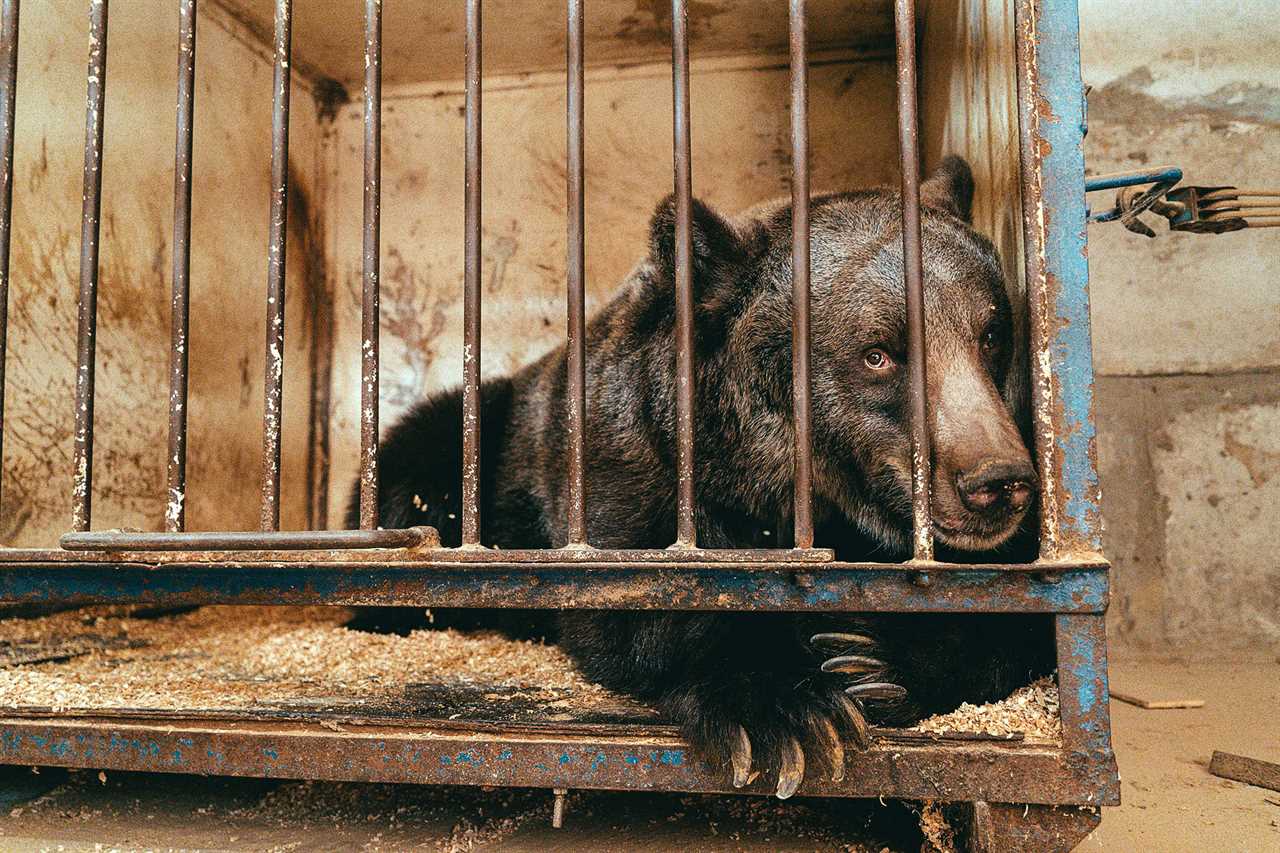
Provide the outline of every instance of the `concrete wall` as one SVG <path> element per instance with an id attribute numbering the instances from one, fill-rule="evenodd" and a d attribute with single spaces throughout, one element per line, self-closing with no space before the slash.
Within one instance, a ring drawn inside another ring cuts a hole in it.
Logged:
<path id="1" fill-rule="evenodd" d="M 1280 518 L 1280 231 L 1261 229 L 1219 236 L 1168 234 L 1159 223 L 1155 240 L 1131 234 L 1118 225 L 1093 225 L 1089 233 L 1098 414 L 1107 550 L 1115 565 L 1115 598 L 1110 620 L 1117 652 L 1272 659 L 1280 650 L 1280 558 L 1265 540 Z M 1269 0 L 1154 0 L 1139 7 L 1105 0 L 1081 0 L 1084 78 L 1091 86 L 1086 162 L 1093 173 L 1170 163 L 1181 166 L 1191 184 L 1280 187 L 1280 6 Z M 1093 204 L 1111 203 L 1104 193 Z"/>
<path id="2" fill-rule="evenodd" d="M 191 277 L 189 528 L 256 528 L 260 454 L 272 66 L 248 33 L 209 4 L 202 4 L 198 34 Z M 97 366 L 94 526 L 161 529 L 164 521 L 174 148 L 178 20 L 173 3 L 159 16 L 151 4 L 125 3 L 112 6 L 108 36 Z M 0 544 L 48 546 L 69 527 L 77 306 L 88 25 L 83 2 L 60 0 L 22 6 L 17 104 L 3 496 L 0 508 Z M 284 485 L 286 526 L 305 525 L 304 474 L 310 347 L 307 242 L 300 233 L 291 238 L 292 271 L 289 281 Z M 317 110 L 306 85 L 295 84 L 292 159 L 300 192 L 294 196 L 295 224 L 306 229 L 305 190 L 313 182 L 318 145 Z"/>

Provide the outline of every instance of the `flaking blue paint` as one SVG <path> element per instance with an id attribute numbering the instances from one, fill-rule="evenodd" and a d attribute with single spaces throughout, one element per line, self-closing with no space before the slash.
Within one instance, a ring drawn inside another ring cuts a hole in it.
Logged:
<path id="1" fill-rule="evenodd" d="M 572 759 L 570 755 L 567 752 L 560 755 L 557 760 L 560 765 L 565 765 L 571 763 Z"/>
<path id="2" fill-rule="evenodd" d="M 511 759 L 513 754 L 512 750 L 504 748 L 497 757 L 497 761 L 506 761 Z"/>
<path id="3" fill-rule="evenodd" d="M 1048 274 L 1058 283 L 1053 295 L 1058 328 L 1049 346 L 1063 414 L 1055 440 L 1062 453 L 1061 490 L 1066 496 L 1062 521 L 1064 538 L 1097 551 L 1101 546 L 1097 520 L 1098 475 L 1088 453 L 1097 438 L 1092 418 L 1093 373 L 1089 305 L 1086 225 L 1088 208 L 1085 201 L 1078 7 L 1076 0 L 1043 0 L 1038 21 L 1040 44 L 1037 55 L 1041 88 L 1048 110 L 1040 110 L 1040 135 L 1049 146 L 1043 160 L 1042 202 L 1046 213 L 1046 259 Z"/>
<path id="4" fill-rule="evenodd" d="M 1101 698 L 1097 695 L 1099 682 L 1105 684 L 1105 673 L 1100 680 L 1095 655 L 1096 651 L 1086 635 L 1077 635 L 1072 638 L 1073 673 L 1078 681 L 1077 700 L 1081 713 L 1086 714 L 1092 713 L 1095 704 Z"/>
<path id="5" fill-rule="evenodd" d="M 271 747 L 263 747 L 261 750 L 263 756 L 274 762 L 279 760 L 279 754 L 277 750 Z"/>
<path id="6" fill-rule="evenodd" d="M 603 752 L 597 752 L 593 759 L 592 758 L 591 767 L 592 771 L 596 770 L 607 763 L 607 758 Z"/>

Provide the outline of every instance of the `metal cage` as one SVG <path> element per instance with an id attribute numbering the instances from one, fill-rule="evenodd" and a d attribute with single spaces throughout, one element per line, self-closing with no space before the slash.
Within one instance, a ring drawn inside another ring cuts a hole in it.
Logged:
<path id="1" fill-rule="evenodd" d="M 795 548 L 751 551 L 699 549 L 695 534 L 689 42 L 686 0 L 672 0 L 673 167 L 677 204 L 678 528 L 673 548 L 653 552 L 591 549 L 585 524 L 584 96 L 583 0 L 567 0 L 568 342 L 569 544 L 554 551 L 493 551 L 479 546 L 479 422 L 481 259 L 482 2 L 466 0 L 463 547 L 442 549 L 429 529 L 380 530 L 377 515 L 381 149 L 382 3 L 365 2 L 364 199 L 361 378 L 360 531 L 279 532 L 292 4 L 276 0 L 260 532 L 186 533 L 183 501 L 171 501 L 163 534 L 92 530 L 95 339 L 108 2 L 92 0 L 84 165 L 72 530 L 52 549 L 0 548 L 0 600 L 29 604 L 360 604 L 479 607 L 1047 613 L 1055 618 L 1063 740 L 1059 747 L 913 737 L 884 729 L 870 750 L 854 754 L 846 781 L 806 778 L 800 794 L 974 802 L 975 838 L 991 846 L 1009 825 L 1047 847 L 1069 848 L 1097 823 L 1096 806 L 1118 803 L 1118 780 L 1110 745 L 1104 615 L 1109 598 L 1108 567 L 1100 548 L 1086 262 L 1082 102 L 1075 3 L 1070 0 L 1016 0 L 1015 11 L 1023 237 L 1029 314 L 1035 461 L 1040 474 L 1040 557 L 1027 564 L 958 565 L 934 561 L 929 512 L 919 181 L 915 3 L 895 2 L 897 84 L 914 456 L 914 558 L 905 564 L 841 563 L 813 544 L 809 427 L 808 62 L 805 0 L 789 0 L 794 270 Z M 10 763 L 340 780 L 717 792 L 732 791 L 724 775 L 688 755 L 673 729 L 661 727 L 581 728 L 552 735 L 450 725 L 447 720 L 373 724 L 338 732 L 309 721 L 123 717 L 106 713 L 0 712 L 0 760 Z M 177 496 L 186 490 L 188 313 L 196 0 L 180 0 L 168 485 Z M 0 206 L 0 306 L 8 295 L 19 0 L 3 0 L 0 131 L 4 160 Z M 0 311 L 0 370 L 7 326 Z"/>

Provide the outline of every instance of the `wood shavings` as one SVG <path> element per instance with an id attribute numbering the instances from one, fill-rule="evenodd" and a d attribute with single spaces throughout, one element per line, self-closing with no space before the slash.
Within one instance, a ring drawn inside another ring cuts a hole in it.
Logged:
<path id="1" fill-rule="evenodd" d="M 923 838 L 922 853 L 956 853 L 957 849 L 955 833 L 939 804 L 932 801 L 927 801 L 922 804 L 919 815 L 920 828 Z"/>
<path id="2" fill-rule="evenodd" d="M 1061 728 L 1057 686 L 1052 677 L 1045 677 L 1016 691 L 1004 700 L 980 705 L 965 703 L 952 712 L 927 718 L 915 726 L 915 730 L 937 733 L 956 732 L 1010 735 L 1021 732 L 1028 741 L 1061 742 Z"/>
<path id="3" fill-rule="evenodd" d="M 67 612 L 32 620 L 0 620 L 0 643 L 21 640 L 54 649 L 91 627 L 95 633 L 127 640 L 64 660 L 0 669 L 0 707 L 46 707 L 56 710 L 101 708 L 192 709 L 238 709 L 291 702 L 316 705 L 328 700 L 350 704 L 405 696 L 424 683 L 516 695 L 551 704 L 625 701 L 581 677 L 568 657 L 555 646 L 512 640 L 494 633 L 463 634 L 452 630 L 419 630 L 405 636 L 360 632 L 342 627 L 354 613 L 343 607 L 207 607 L 175 616 L 132 620 L 127 609 Z"/>

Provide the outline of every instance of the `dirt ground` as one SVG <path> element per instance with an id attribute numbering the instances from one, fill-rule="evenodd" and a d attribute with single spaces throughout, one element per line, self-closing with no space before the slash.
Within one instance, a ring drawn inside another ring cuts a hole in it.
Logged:
<path id="1" fill-rule="evenodd" d="M 915 850 L 914 813 L 894 803 L 806 801 L 782 803 L 744 798 L 602 793 L 572 794 L 563 830 L 551 829 L 548 792 L 262 781 L 113 773 L 103 779 L 92 771 L 64 775 L 47 768 L 36 775 L 25 769 L 8 777 L 0 792 L 0 849 L 76 851 L 195 850 L 438 850 L 442 851 L 733 850 Z M 1113 702 L 1114 741 L 1121 768 L 1123 806 L 1105 811 L 1101 828 L 1079 848 L 1084 851 L 1280 851 L 1280 793 L 1212 777 L 1206 767 L 1214 748 L 1279 762 L 1280 664 L 1250 666 L 1124 662 L 1112 667 L 1114 687 L 1151 698 L 1203 698 L 1207 706 L 1195 710 L 1153 711 Z"/>

